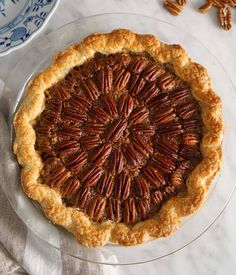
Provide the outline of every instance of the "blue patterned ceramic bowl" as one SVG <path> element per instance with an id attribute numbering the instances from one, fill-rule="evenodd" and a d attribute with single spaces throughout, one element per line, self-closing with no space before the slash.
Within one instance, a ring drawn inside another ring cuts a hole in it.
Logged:
<path id="1" fill-rule="evenodd" d="M 3 55 L 18 47 L 22 46 L 25 42 L 30 40 L 37 31 L 42 27 L 54 10 L 58 1 L 59 0 L 0 0 L 0 55 Z"/>

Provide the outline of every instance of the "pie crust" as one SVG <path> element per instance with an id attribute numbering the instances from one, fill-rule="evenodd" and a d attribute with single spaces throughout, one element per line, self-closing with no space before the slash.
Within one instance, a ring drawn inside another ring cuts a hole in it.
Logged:
<path id="1" fill-rule="evenodd" d="M 75 235 L 77 240 L 81 245 L 89 247 L 97 247 L 102 246 L 110 242 L 126 246 L 137 245 L 153 239 L 167 236 L 176 231 L 180 225 L 182 218 L 194 213 L 203 203 L 206 197 L 209 186 L 214 177 L 219 170 L 222 162 L 222 143 L 223 131 L 222 108 L 220 97 L 216 95 L 211 86 L 211 81 L 206 69 L 197 63 L 193 62 L 180 45 L 168 45 L 160 41 L 152 35 L 142 35 L 134 33 L 129 30 L 119 29 L 106 34 L 94 33 L 78 44 L 72 46 L 56 55 L 53 64 L 34 78 L 28 87 L 21 104 L 14 118 L 15 138 L 13 147 L 21 168 L 21 183 L 25 193 L 40 204 L 49 220 L 64 227 Z M 165 202 L 158 213 L 150 218 L 132 225 L 107 220 L 100 222 L 93 221 L 83 212 L 71 207 L 65 206 L 59 192 L 41 183 L 40 174 L 43 167 L 42 159 L 35 148 L 36 134 L 33 126 L 45 107 L 45 92 L 65 77 L 71 69 L 82 64 L 93 57 L 98 52 L 104 54 L 110 54 L 122 52 L 128 52 L 137 53 L 146 52 L 157 62 L 163 64 L 170 64 L 175 74 L 190 85 L 192 94 L 200 106 L 203 135 L 200 146 L 202 158 L 200 162 L 189 175 L 186 181 L 186 194 L 179 193 Z"/>

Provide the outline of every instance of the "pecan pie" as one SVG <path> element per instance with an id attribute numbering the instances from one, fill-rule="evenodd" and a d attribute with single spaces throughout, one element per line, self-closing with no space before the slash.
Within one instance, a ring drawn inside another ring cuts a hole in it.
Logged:
<path id="1" fill-rule="evenodd" d="M 125 245 L 136 245 L 152 239 L 168 236 L 178 228 L 182 217 L 192 214 L 202 205 L 211 181 L 220 168 L 222 158 L 221 149 L 223 126 L 220 99 L 211 88 L 211 82 L 206 70 L 200 65 L 193 62 L 179 45 L 166 45 L 151 35 L 140 35 L 127 30 L 116 30 L 107 34 L 93 34 L 57 55 L 52 65 L 33 79 L 14 119 L 16 137 L 14 144 L 14 151 L 22 168 L 21 175 L 23 189 L 28 196 L 40 203 L 47 217 L 55 223 L 63 226 L 75 235 L 79 243 L 85 246 L 94 247 L 104 245 L 109 242 Z"/>

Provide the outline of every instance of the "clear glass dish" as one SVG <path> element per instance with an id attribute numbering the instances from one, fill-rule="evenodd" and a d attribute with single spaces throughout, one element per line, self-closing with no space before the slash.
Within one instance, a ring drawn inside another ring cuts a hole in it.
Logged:
<path id="1" fill-rule="evenodd" d="M 189 34 L 166 22 L 135 14 L 104 14 L 81 19 L 61 27 L 32 44 L 32 48 L 9 74 L 6 87 L 0 102 L 0 127 L 1 131 L 0 148 L 1 165 L 0 169 L 1 185 L 15 211 L 25 223 L 42 241 L 64 253 L 80 259 L 101 264 L 120 265 L 143 263 L 167 256 L 183 248 L 195 240 L 205 232 L 221 214 L 229 200 L 235 187 L 234 171 L 236 171 L 236 163 L 234 159 L 236 152 L 236 147 L 234 143 L 236 136 L 236 93 L 228 76 L 215 57 L 197 40 Z M 155 35 L 161 40 L 171 44 L 175 43 L 180 44 L 185 48 L 192 59 L 204 65 L 208 70 L 212 78 L 213 87 L 221 97 L 224 105 L 224 118 L 226 127 L 223 144 L 224 161 L 221 173 L 214 180 L 209 191 L 208 197 L 202 208 L 194 215 L 185 219 L 180 229 L 172 236 L 147 243 L 143 245 L 132 247 L 125 247 L 109 244 L 102 248 L 92 249 L 82 247 L 77 244 L 73 236 L 60 227 L 53 225 L 46 219 L 39 206 L 26 197 L 22 191 L 20 184 L 19 167 L 12 153 L 12 141 L 14 134 L 12 127 L 12 118 L 27 84 L 36 73 L 51 64 L 51 58 L 55 53 L 71 44 L 78 42 L 87 35 L 96 32 L 108 32 L 117 28 L 128 28 L 139 33 L 150 33 Z"/>

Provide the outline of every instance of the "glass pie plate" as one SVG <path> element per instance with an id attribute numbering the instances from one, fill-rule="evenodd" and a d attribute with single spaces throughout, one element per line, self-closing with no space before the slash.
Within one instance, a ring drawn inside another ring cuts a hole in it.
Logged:
<path id="1" fill-rule="evenodd" d="M 14 210 L 25 223 L 42 241 L 64 253 L 80 259 L 101 264 L 120 265 L 143 263 L 167 256 L 183 248 L 195 240 L 207 230 L 219 216 L 227 205 L 235 186 L 235 180 L 236 163 L 234 159 L 236 152 L 235 140 L 236 136 L 236 93 L 228 76 L 217 60 L 203 44 L 184 31 L 168 23 L 156 19 L 134 14 L 103 14 L 80 19 L 63 26 L 32 44 L 32 48 L 11 71 L 6 82 L 8 87 L 6 87 L 0 102 L 1 106 L 0 125 L 0 157 L 1 164 L 0 169 L 1 185 Z M 12 151 L 12 141 L 14 137 L 14 132 L 12 128 L 12 121 L 13 115 L 29 81 L 32 77 L 51 63 L 53 55 L 72 44 L 78 42 L 86 36 L 94 32 L 108 32 L 117 28 L 127 28 L 139 33 L 149 33 L 155 35 L 161 40 L 171 44 L 175 43 L 182 45 L 193 59 L 206 67 L 212 78 L 213 87 L 221 97 L 224 107 L 225 133 L 223 143 L 224 161 L 222 169 L 211 185 L 207 199 L 203 206 L 195 215 L 185 218 L 181 226 L 172 236 L 149 242 L 143 245 L 131 247 L 123 247 L 111 244 L 101 248 L 86 248 L 77 244 L 74 237 L 62 228 L 50 223 L 43 214 L 39 206 L 24 195 L 20 185 L 19 167 Z"/>

